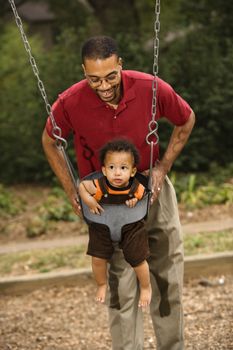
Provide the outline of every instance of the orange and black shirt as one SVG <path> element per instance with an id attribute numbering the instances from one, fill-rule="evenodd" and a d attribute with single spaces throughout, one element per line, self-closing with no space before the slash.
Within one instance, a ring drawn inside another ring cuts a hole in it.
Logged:
<path id="1" fill-rule="evenodd" d="M 138 200 L 142 199 L 145 194 L 145 187 L 134 177 L 131 178 L 127 187 L 121 188 L 117 188 L 111 185 L 108 181 L 106 177 L 103 176 L 98 179 L 94 179 L 93 182 L 97 190 L 95 194 L 93 196 L 98 202 L 108 204 L 121 204 L 126 202 L 124 201 L 134 198 L 134 197 L 138 199 Z"/>

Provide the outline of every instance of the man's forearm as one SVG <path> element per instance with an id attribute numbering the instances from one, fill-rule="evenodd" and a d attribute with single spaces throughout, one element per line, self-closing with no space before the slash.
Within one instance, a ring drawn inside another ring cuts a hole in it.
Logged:
<path id="1" fill-rule="evenodd" d="M 163 168 L 165 173 L 169 172 L 175 160 L 185 145 L 189 137 L 195 122 L 195 115 L 193 111 L 192 111 L 188 120 L 183 126 L 176 126 L 173 131 L 167 148 L 159 164 L 159 166 Z"/>
<path id="2" fill-rule="evenodd" d="M 48 135 L 46 131 L 44 131 L 42 139 L 42 142 L 45 153 L 49 163 L 56 176 L 57 176 L 63 187 L 67 195 L 71 201 L 75 199 L 77 196 L 77 189 L 74 184 L 69 173 L 67 165 L 62 153 L 57 147 L 55 141 L 51 139 Z"/>
<path id="3" fill-rule="evenodd" d="M 195 116 L 193 112 L 191 112 L 190 116 L 187 122 L 182 126 L 176 126 L 173 131 L 167 148 L 162 159 L 153 169 L 152 173 L 153 181 L 152 179 L 153 185 L 151 203 L 155 201 L 162 187 L 164 179 L 166 175 L 170 170 L 175 160 L 185 145 L 189 137 L 195 122 Z"/>

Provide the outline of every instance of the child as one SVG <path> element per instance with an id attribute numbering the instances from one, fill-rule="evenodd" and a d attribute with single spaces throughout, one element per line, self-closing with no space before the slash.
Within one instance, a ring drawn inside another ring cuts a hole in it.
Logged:
<path id="1" fill-rule="evenodd" d="M 100 203 L 112 203 L 116 204 L 125 203 L 128 207 L 133 208 L 144 195 L 145 189 L 143 185 L 134 177 L 137 171 L 136 166 L 139 161 L 139 157 L 138 152 L 134 145 L 127 141 L 122 139 L 109 142 L 100 150 L 100 160 L 102 167 L 103 178 L 92 180 L 85 180 L 80 183 L 79 190 L 79 194 L 81 198 L 89 208 L 92 213 L 99 215 L 104 211 Z M 151 296 L 151 288 L 149 272 L 149 268 L 146 259 L 149 255 L 149 251 L 147 234 L 144 227 L 144 223 L 142 220 L 131 224 L 125 225 L 122 230 L 122 239 L 120 243 L 120 248 L 122 248 L 126 260 L 135 270 L 140 286 L 140 294 L 138 306 L 144 308 L 150 304 Z M 107 262 L 111 257 L 114 250 L 108 227 L 103 224 L 89 224 L 89 242 L 87 254 L 92 255 L 92 268 L 98 287 L 96 295 L 96 300 L 102 304 L 105 300 L 107 285 Z"/>

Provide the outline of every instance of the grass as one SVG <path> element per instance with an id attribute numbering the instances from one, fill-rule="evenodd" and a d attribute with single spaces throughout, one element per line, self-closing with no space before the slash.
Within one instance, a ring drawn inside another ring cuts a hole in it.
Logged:
<path id="1" fill-rule="evenodd" d="M 90 257 L 85 255 L 86 248 L 86 245 L 76 246 L 44 250 L 36 250 L 24 252 L 7 254 L 2 254 L 0 261 L 0 276 L 15 275 L 20 275 L 38 273 L 43 273 L 53 271 L 57 271 L 61 269 L 90 267 Z M 200 234 L 185 235 L 184 240 L 185 255 L 208 254 L 217 252 L 221 252 L 233 250 L 233 229 L 224 231 L 203 233 Z"/>
<path id="2" fill-rule="evenodd" d="M 220 252 L 229 251 L 233 250 L 233 229 L 229 229 L 231 230 L 227 230 L 216 232 L 211 232 L 185 235 L 184 240 L 184 245 L 185 255 L 191 255 L 204 254 Z"/>
<path id="3" fill-rule="evenodd" d="M 0 276 L 13 275 L 21 275 L 35 273 L 43 273 L 57 270 L 61 269 L 74 268 L 80 268 L 90 266 L 90 258 L 85 254 L 86 248 L 84 245 L 81 245 L 76 247 L 76 246 L 60 248 L 37 250 L 15 253 L 6 254 L 2 254 L 0 261 Z"/>

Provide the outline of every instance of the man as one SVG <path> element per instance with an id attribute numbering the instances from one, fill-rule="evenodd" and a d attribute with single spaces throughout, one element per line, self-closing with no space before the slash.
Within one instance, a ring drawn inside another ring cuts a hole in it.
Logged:
<path id="1" fill-rule="evenodd" d="M 82 50 L 83 68 L 85 79 L 74 85 L 61 94 L 53 106 L 53 113 L 57 124 L 61 129 L 64 139 L 72 131 L 73 135 L 79 173 L 80 177 L 99 169 L 98 152 L 103 144 L 116 137 L 125 137 L 132 141 L 140 152 L 141 160 L 138 170 L 142 172 L 148 170 L 150 157 L 150 147 L 146 142 L 146 136 L 148 132 L 148 124 L 151 118 L 152 90 L 152 84 L 153 76 L 138 72 L 122 70 L 122 60 L 119 56 L 115 41 L 108 37 L 91 37 L 83 46 Z M 154 147 L 153 190 L 152 203 L 148 219 L 146 224 L 149 240 L 151 255 L 148 261 L 150 267 L 153 292 L 151 304 L 151 314 L 157 340 L 157 350 L 180 350 L 184 349 L 183 332 L 182 297 L 183 265 L 183 253 L 177 204 L 174 190 L 167 176 L 175 160 L 187 141 L 195 121 L 194 113 L 189 106 L 171 87 L 158 77 L 156 120 L 164 116 L 175 126 L 166 150 L 159 162 L 159 150 L 158 145 Z M 143 334 L 142 315 L 138 307 L 138 292 L 137 283 L 133 270 L 124 260 L 121 250 L 117 246 L 110 262 L 109 275 L 109 318 L 112 341 L 112 349 L 117 350 L 143 350 Z M 56 175 L 60 180 L 76 213 L 80 216 L 80 208 L 77 198 L 77 190 L 72 182 L 65 163 L 52 135 L 52 125 L 49 118 L 43 134 L 43 146 L 49 162 Z"/>

